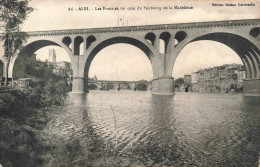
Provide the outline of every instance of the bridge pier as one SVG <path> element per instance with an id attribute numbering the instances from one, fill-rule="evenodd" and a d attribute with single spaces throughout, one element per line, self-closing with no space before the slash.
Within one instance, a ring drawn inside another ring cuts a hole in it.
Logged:
<path id="1" fill-rule="evenodd" d="M 88 92 L 88 90 L 85 90 L 85 78 L 83 77 L 73 77 L 72 90 L 71 94 L 72 93 L 80 94 L 84 94 Z"/>
<path id="2" fill-rule="evenodd" d="M 152 94 L 167 95 L 174 95 L 174 78 L 170 77 L 162 77 L 164 78 L 160 78 L 152 80 Z"/>
<path id="3" fill-rule="evenodd" d="M 245 79 L 243 82 L 243 94 L 247 96 L 260 96 L 260 79 L 258 78 L 256 79 Z"/>

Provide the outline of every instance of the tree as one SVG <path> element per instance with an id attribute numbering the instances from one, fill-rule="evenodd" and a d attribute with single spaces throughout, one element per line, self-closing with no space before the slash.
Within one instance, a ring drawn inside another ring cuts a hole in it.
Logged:
<path id="1" fill-rule="evenodd" d="M 136 86 L 136 90 L 143 91 L 147 91 L 147 87 L 145 83 L 140 83 Z"/>
<path id="2" fill-rule="evenodd" d="M 1 36 L 1 40 L 4 41 L 4 55 L 6 59 L 5 74 L 5 86 L 7 85 L 8 73 L 8 69 L 10 61 L 12 56 L 16 54 L 22 47 L 23 42 L 26 42 L 26 38 L 29 36 L 25 32 L 21 32 L 21 26 L 23 22 L 27 19 L 29 12 L 30 14 L 33 10 L 34 9 L 28 6 L 29 1 L 27 0 L 0 0 L 0 31 L 4 33 Z"/>
<path id="3" fill-rule="evenodd" d="M 62 80 L 58 81 L 55 85 L 56 90 L 58 94 L 63 95 L 64 95 L 68 92 L 69 88 L 69 85 L 64 81 L 66 80 Z"/>
<path id="4" fill-rule="evenodd" d="M 180 86 L 180 85 L 184 84 L 184 79 L 183 78 L 179 78 L 175 80 L 175 85 Z"/>
<path id="5" fill-rule="evenodd" d="M 97 88 L 98 87 L 94 84 L 89 84 L 88 87 L 89 90 L 96 90 Z"/>

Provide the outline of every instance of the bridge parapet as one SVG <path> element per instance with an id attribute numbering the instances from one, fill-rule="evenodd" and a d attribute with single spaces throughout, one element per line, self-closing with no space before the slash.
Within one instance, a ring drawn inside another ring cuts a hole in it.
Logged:
<path id="1" fill-rule="evenodd" d="M 260 24 L 260 19 L 248 19 L 246 20 L 233 20 L 221 21 L 205 22 L 183 23 L 170 24 L 148 25 L 132 26 L 114 27 L 98 28 L 76 29 L 61 30 L 41 31 L 37 31 L 29 32 L 27 33 L 31 36 L 55 36 L 59 35 L 63 36 L 68 35 L 77 35 L 90 34 L 107 33 L 138 32 L 143 31 L 148 32 L 146 31 L 165 30 L 183 29 L 204 28 L 226 27 L 243 26 L 241 27 L 248 26 L 259 26 Z"/>

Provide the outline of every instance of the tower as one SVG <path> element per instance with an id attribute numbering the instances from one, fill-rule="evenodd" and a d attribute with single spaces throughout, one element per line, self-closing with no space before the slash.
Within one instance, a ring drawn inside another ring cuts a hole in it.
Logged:
<path id="1" fill-rule="evenodd" d="M 49 52 L 48 63 L 56 63 L 56 54 L 55 49 L 51 48 L 53 49 L 49 49 Z"/>

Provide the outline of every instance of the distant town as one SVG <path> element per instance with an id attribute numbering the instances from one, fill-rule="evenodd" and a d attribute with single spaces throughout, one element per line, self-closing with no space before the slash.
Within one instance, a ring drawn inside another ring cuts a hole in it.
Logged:
<path id="1" fill-rule="evenodd" d="M 189 92 L 212 93 L 238 93 L 243 91 L 243 81 L 246 77 L 245 69 L 243 65 L 239 64 L 227 64 L 225 65 L 203 69 L 197 71 L 190 74 L 184 75 L 184 77 L 175 79 L 175 87 L 174 85 L 175 92 Z M 36 53 L 30 57 L 26 56 L 19 56 L 14 67 L 13 75 L 14 77 L 12 81 L 9 81 L 9 85 L 15 88 L 21 88 L 28 87 L 30 83 L 40 78 L 41 73 L 40 71 L 42 67 L 46 66 L 53 71 L 51 72 L 56 75 L 65 79 L 68 85 L 72 85 L 73 76 L 73 72 L 71 67 L 71 63 L 66 61 L 56 62 L 56 53 L 54 49 L 49 49 L 49 53 L 48 58 L 44 61 L 36 60 Z M 142 80 L 138 81 L 112 81 L 100 80 L 95 76 L 87 79 L 89 80 L 88 90 L 151 90 L 151 81 Z M 3 78 L 3 72 L 4 71 L 0 70 L 0 77 Z"/>
<path id="2" fill-rule="evenodd" d="M 16 61 L 13 72 L 13 79 L 12 83 L 12 87 L 17 88 L 29 87 L 30 83 L 40 78 L 41 78 L 42 73 L 41 71 L 45 68 L 47 68 L 52 71 L 52 73 L 60 77 L 61 77 L 65 78 L 68 85 L 72 85 L 72 76 L 73 72 L 71 67 L 71 63 L 66 61 L 56 62 L 56 53 L 54 49 L 49 49 L 49 54 L 48 59 L 44 60 L 46 61 L 41 61 L 36 59 L 36 54 L 32 55 L 31 57 L 25 56 L 19 56 Z"/>
<path id="3" fill-rule="evenodd" d="M 237 64 L 228 64 L 224 65 L 211 68 L 202 69 L 189 75 L 184 75 L 184 77 L 183 78 L 179 78 L 175 80 L 175 91 L 178 92 L 192 92 L 213 93 L 235 93 L 242 92 L 243 90 L 243 81 L 246 77 L 245 69 L 243 65 Z"/>

